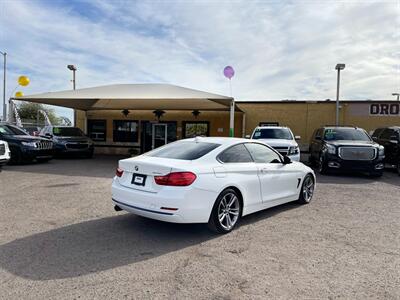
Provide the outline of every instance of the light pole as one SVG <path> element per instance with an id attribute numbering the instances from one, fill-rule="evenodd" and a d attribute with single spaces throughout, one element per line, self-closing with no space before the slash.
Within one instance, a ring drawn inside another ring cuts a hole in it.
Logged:
<path id="1" fill-rule="evenodd" d="M 5 52 L 1 52 L 0 50 L 0 54 L 3 55 L 4 63 L 3 80 L 3 116 L 2 121 L 6 121 L 7 108 L 6 107 L 6 59 L 7 53 Z"/>
<path id="2" fill-rule="evenodd" d="M 392 96 L 397 96 L 397 101 L 400 101 L 400 93 L 392 93 Z"/>
<path id="3" fill-rule="evenodd" d="M 336 126 L 339 126 L 339 99 L 340 81 L 340 70 L 342 70 L 345 68 L 345 64 L 337 64 L 335 68 L 338 72 L 337 75 L 337 84 L 336 101 Z"/>
<path id="4" fill-rule="evenodd" d="M 73 72 L 73 77 L 72 81 L 73 85 L 73 90 L 77 89 L 76 88 L 76 76 L 75 78 L 76 71 L 77 69 L 75 65 L 67 65 L 67 68 Z M 74 126 L 76 126 L 76 120 L 77 116 L 76 111 L 74 108 Z"/>
<path id="5" fill-rule="evenodd" d="M 77 89 L 76 88 L 76 80 L 75 73 L 77 69 L 74 65 L 67 65 L 67 68 L 73 72 L 73 77 L 72 81 L 73 85 L 73 90 Z"/>

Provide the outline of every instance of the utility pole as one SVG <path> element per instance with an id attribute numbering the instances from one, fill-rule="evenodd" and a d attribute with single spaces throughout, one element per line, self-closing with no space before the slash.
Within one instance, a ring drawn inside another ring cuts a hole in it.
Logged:
<path id="1" fill-rule="evenodd" d="M 337 83 L 336 100 L 336 126 L 339 126 L 339 100 L 340 82 L 340 70 L 342 70 L 345 68 L 345 64 L 337 64 L 335 68 L 338 71 L 337 76 Z"/>
<path id="2" fill-rule="evenodd" d="M 7 53 L 5 52 L 1 52 L 0 50 L 0 54 L 3 55 L 4 62 L 3 79 L 3 114 L 2 121 L 5 122 L 6 120 L 7 111 L 6 102 L 6 59 Z"/>
<path id="3" fill-rule="evenodd" d="M 77 69 L 75 65 L 67 65 L 67 68 L 73 72 L 73 77 L 72 81 L 73 85 L 73 90 L 77 89 L 76 88 L 76 71 Z M 74 126 L 76 126 L 77 122 L 76 123 L 77 114 L 75 108 L 74 111 Z"/>

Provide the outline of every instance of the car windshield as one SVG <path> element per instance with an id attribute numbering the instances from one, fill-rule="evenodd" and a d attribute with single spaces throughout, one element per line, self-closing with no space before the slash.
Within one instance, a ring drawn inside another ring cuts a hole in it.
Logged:
<path id="1" fill-rule="evenodd" d="M 255 130 L 255 131 L 252 138 L 255 139 L 283 139 L 292 140 L 293 138 L 292 134 L 288 128 L 259 128 Z"/>
<path id="2" fill-rule="evenodd" d="M 155 157 L 175 159 L 186 160 L 195 160 L 205 155 L 219 146 L 221 144 L 203 142 L 187 141 L 172 143 L 155 150 L 148 153 L 148 156 Z"/>
<path id="3" fill-rule="evenodd" d="M 341 140 L 345 140 L 364 141 L 368 141 L 372 140 L 370 138 L 364 130 L 353 128 L 333 128 L 331 129 L 326 129 L 324 135 L 324 140 L 328 141 Z"/>
<path id="4" fill-rule="evenodd" d="M 83 132 L 78 128 L 74 127 L 54 127 L 53 130 L 53 134 L 56 136 L 66 136 L 70 137 L 71 136 L 84 136 Z"/>
<path id="5" fill-rule="evenodd" d="M 6 135 L 26 135 L 28 134 L 24 131 L 16 127 L 8 125 L 0 125 L 0 133 Z"/>

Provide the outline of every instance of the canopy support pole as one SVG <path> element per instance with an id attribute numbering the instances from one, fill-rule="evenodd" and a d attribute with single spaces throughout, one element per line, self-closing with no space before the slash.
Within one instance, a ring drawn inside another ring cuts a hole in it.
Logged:
<path id="1" fill-rule="evenodd" d="M 235 107 L 235 103 L 234 99 L 232 99 L 230 107 L 230 124 L 229 137 L 234 137 L 234 121 Z"/>

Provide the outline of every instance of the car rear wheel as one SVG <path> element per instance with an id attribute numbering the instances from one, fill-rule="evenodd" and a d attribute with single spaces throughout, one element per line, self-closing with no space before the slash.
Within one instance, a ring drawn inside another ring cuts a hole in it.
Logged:
<path id="1" fill-rule="evenodd" d="M 208 224 L 209 228 L 215 232 L 224 234 L 232 231 L 240 219 L 241 213 L 242 208 L 239 200 L 239 196 L 235 190 L 228 188 L 221 193 L 218 197 L 214 205 Z"/>
<path id="2" fill-rule="evenodd" d="M 307 174 L 304 179 L 303 182 L 298 201 L 301 204 L 308 204 L 312 199 L 314 192 L 315 185 L 314 178 L 311 174 Z"/>

